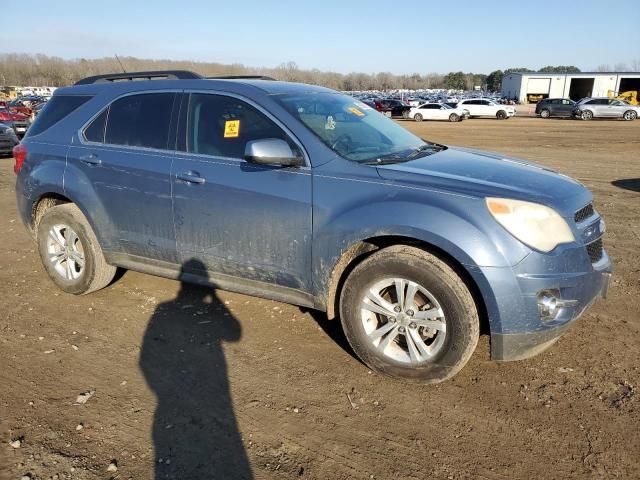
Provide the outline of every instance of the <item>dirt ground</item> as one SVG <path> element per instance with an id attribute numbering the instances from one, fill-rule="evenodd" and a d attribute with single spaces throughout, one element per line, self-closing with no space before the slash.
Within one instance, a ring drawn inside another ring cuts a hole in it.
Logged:
<path id="1" fill-rule="evenodd" d="M 386 479 L 640 478 L 640 341 L 640 122 L 547 120 L 517 117 L 506 121 L 471 119 L 460 124 L 401 122 L 406 127 L 430 140 L 503 152 L 535 161 L 577 178 L 595 193 L 595 204 L 607 221 L 606 245 L 616 267 L 609 299 L 599 301 L 552 349 L 530 360 L 499 364 L 488 360 L 488 338 L 484 337 L 468 366 L 452 380 L 436 386 L 407 385 L 372 373 L 352 356 L 337 324 L 293 306 L 220 291 L 181 285 L 177 282 L 129 272 L 108 288 L 82 298 L 62 294 L 46 278 L 32 243 L 16 215 L 12 159 L 0 159 L 0 229 L 4 232 L 0 269 L 0 416 L 4 430 L 0 453 L 0 467 L 9 479 L 162 479 L 221 478 Z"/>

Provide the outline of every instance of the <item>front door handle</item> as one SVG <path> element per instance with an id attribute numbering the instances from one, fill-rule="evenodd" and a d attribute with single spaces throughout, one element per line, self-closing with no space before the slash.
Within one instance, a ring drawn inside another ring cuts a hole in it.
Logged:
<path id="1" fill-rule="evenodd" d="M 178 174 L 177 173 L 177 178 L 186 182 L 196 184 L 204 184 L 206 181 L 206 179 L 198 174 L 194 172 L 186 172 Z"/>
<path id="2" fill-rule="evenodd" d="M 93 154 L 89 154 L 89 155 L 82 156 L 80 157 L 80 161 L 86 164 L 96 166 L 101 164 L 101 160 L 97 155 Z"/>

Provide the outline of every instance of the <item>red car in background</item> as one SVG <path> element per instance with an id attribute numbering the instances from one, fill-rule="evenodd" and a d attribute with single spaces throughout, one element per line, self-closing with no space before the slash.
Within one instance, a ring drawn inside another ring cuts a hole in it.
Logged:
<path id="1" fill-rule="evenodd" d="M 24 136 L 30 124 L 31 119 L 29 115 L 15 111 L 11 111 L 11 107 L 0 107 L 0 122 L 12 128 L 19 137 Z"/>
<path id="2" fill-rule="evenodd" d="M 384 105 L 380 100 L 376 99 L 366 99 L 361 101 L 381 113 L 388 117 L 392 117 L 392 109 Z"/>

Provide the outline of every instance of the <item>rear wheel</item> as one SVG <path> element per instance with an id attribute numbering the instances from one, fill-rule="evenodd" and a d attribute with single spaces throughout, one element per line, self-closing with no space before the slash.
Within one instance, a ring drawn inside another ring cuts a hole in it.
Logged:
<path id="1" fill-rule="evenodd" d="M 627 121 L 631 121 L 636 119 L 637 118 L 637 114 L 635 111 L 631 110 L 627 111 L 623 114 L 623 119 Z"/>
<path id="2" fill-rule="evenodd" d="M 63 291 L 73 294 L 86 294 L 104 287 L 109 284 L 116 274 L 116 267 L 107 264 L 97 239 L 88 222 L 78 207 L 73 204 L 63 204 L 51 208 L 44 213 L 37 226 L 37 242 L 40 256 L 44 267 L 52 281 Z"/>
<path id="3" fill-rule="evenodd" d="M 452 113 L 449 117 L 449 121 L 452 122 L 456 122 L 460 121 L 460 117 L 458 114 L 454 113 Z"/>
<path id="4" fill-rule="evenodd" d="M 580 118 L 583 120 L 589 120 L 593 119 L 594 116 L 592 111 L 588 110 L 585 110 L 581 112 Z"/>
<path id="5" fill-rule="evenodd" d="M 414 120 L 417 122 L 421 122 L 423 120 L 423 116 L 420 114 L 418 113 L 414 115 Z"/>
<path id="6" fill-rule="evenodd" d="M 547 109 L 543 109 L 542 111 L 541 109 L 540 116 L 543 118 L 549 118 L 550 116 L 550 111 Z"/>
<path id="7" fill-rule="evenodd" d="M 466 364 L 476 347 L 479 335 L 479 320 L 476 306 L 468 289 L 459 276 L 442 260 L 418 248 L 406 246 L 392 246 L 374 253 L 356 267 L 345 281 L 340 300 L 340 317 L 347 339 L 358 356 L 373 370 L 387 375 L 424 383 L 437 383 L 452 377 Z"/>
<path id="8" fill-rule="evenodd" d="M 496 118 L 500 120 L 503 120 L 507 118 L 507 114 L 506 111 L 503 110 L 499 110 L 496 114 Z"/>

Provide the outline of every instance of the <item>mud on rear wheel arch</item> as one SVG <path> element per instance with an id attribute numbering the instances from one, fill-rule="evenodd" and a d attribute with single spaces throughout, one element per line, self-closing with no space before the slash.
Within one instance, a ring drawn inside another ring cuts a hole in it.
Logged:
<path id="1" fill-rule="evenodd" d="M 445 251 L 429 243 L 411 238 L 398 236 L 382 236 L 362 240 L 350 246 L 342 255 L 336 264 L 331 274 L 326 292 L 326 311 L 329 319 L 335 319 L 339 308 L 338 304 L 341 289 L 348 275 L 357 265 L 374 252 L 393 245 L 404 245 L 416 247 L 431 253 L 448 264 L 463 281 L 471 293 L 478 310 L 481 333 L 490 333 L 487 311 L 483 297 L 475 281 L 463 265 Z"/>
<path id="2" fill-rule="evenodd" d="M 31 215 L 31 221 L 30 228 L 34 237 L 37 230 L 37 226 L 40 220 L 46 211 L 51 208 L 58 205 L 68 203 L 72 203 L 70 199 L 59 194 L 53 193 L 48 193 L 41 196 L 33 205 Z"/>

